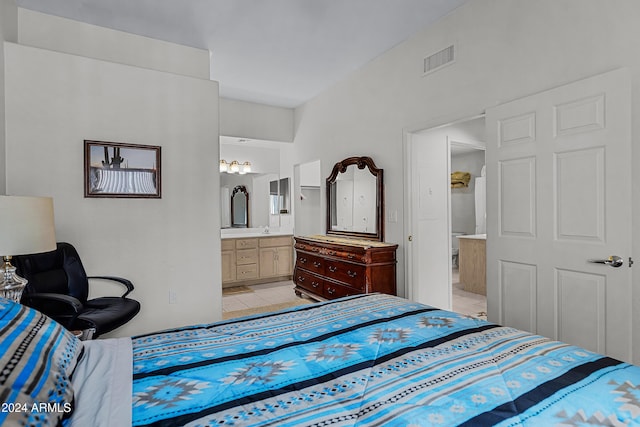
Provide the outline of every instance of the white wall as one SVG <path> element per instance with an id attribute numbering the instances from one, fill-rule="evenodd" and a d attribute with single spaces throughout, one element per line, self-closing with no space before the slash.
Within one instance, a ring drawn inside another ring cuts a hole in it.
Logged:
<path id="1" fill-rule="evenodd" d="M 0 0 L 0 194 L 6 194 L 6 186 L 5 165 L 6 161 L 5 148 L 5 92 L 4 88 L 5 84 L 4 72 L 4 41 L 13 42 L 17 42 L 18 32 L 18 23 L 17 18 L 18 10 L 14 0 Z"/>
<path id="2" fill-rule="evenodd" d="M 117 331 L 116 335 L 129 335 L 180 325 L 217 320 L 221 317 L 219 211 L 219 174 L 215 166 L 218 155 L 218 86 L 215 82 L 13 44 L 5 43 L 6 74 L 7 188 L 9 194 L 52 196 L 54 200 L 57 240 L 71 242 L 77 247 L 89 274 L 112 274 L 130 278 L 137 288 L 131 296 L 141 301 L 142 311 L 133 321 Z M 83 197 L 83 139 L 158 145 L 162 146 L 162 199 L 96 199 Z M 169 289 L 177 291 L 178 304 L 169 304 Z"/>
<path id="3" fill-rule="evenodd" d="M 403 269 L 405 240 L 403 217 L 403 130 L 419 130 L 429 125 L 442 124 L 483 112 L 488 107 L 620 67 L 628 67 L 632 70 L 634 111 L 640 110 L 640 51 L 640 3 L 636 0 L 537 0 L 472 0 L 427 29 L 387 52 L 296 110 L 295 165 L 316 159 L 322 160 L 323 176 L 327 176 L 335 162 L 351 155 L 370 155 L 385 172 L 385 198 L 388 209 L 399 211 L 398 223 L 386 223 L 386 240 L 400 244 L 398 277 L 400 290 L 404 285 Z M 457 58 L 455 63 L 429 75 L 422 76 L 422 58 L 447 46 L 456 42 Z M 640 174 L 634 174 L 634 218 L 640 216 Z M 634 305 L 640 308 L 640 275 L 634 275 Z M 634 252 L 640 253 L 640 226 L 633 228 Z M 636 328 L 635 353 L 640 355 L 640 328 Z M 634 149 L 633 164 L 640 165 L 640 150 Z M 634 119 L 633 134 L 640 133 L 640 119 Z M 640 324 L 640 313 L 633 323 Z"/>
<path id="4" fill-rule="evenodd" d="M 221 135 L 241 138 L 256 139 L 283 142 L 292 142 L 294 135 L 294 118 L 293 109 L 266 105 L 236 100 L 220 98 L 220 131 Z"/>
<path id="5" fill-rule="evenodd" d="M 209 71 L 210 59 L 208 51 L 185 46 L 118 31 L 38 12 L 27 9 L 19 8 L 19 34 L 18 43 L 31 46 L 113 62 L 126 64 L 209 80 Z"/>

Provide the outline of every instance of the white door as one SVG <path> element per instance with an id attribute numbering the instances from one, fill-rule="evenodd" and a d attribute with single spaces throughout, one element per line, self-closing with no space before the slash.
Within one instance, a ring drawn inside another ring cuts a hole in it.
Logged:
<path id="1" fill-rule="evenodd" d="M 413 134 L 408 148 L 410 175 L 409 203 L 411 214 L 411 252 L 411 267 L 409 271 L 411 278 L 408 297 L 412 300 L 443 309 L 452 309 L 451 272 L 451 236 L 449 208 L 450 204 L 450 170 L 449 139 L 445 136 L 434 137 L 427 134 Z"/>
<path id="2" fill-rule="evenodd" d="M 617 70 L 511 102 L 487 110 L 487 278 L 488 312 L 490 320 L 577 345 L 627 361 L 631 361 L 631 269 L 628 262 L 631 252 L 631 178 L 630 77 L 627 70 Z M 624 262 L 618 268 L 588 261 L 592 259 L 605 259 L 612 255 L 620 256 Z"/>

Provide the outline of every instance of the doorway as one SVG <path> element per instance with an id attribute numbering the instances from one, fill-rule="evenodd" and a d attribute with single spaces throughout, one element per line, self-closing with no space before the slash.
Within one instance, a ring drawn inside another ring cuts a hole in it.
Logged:
<path id="1" fill-rule="evenodd" d="M 294 166 L 294 201 L 295 223 L 294 229 L 296 235 L 306 235 L 323 234 L 325 229 L 323 221 L 326 219 L 321 212 L 321 165 L 320 160 L 316 160 Z"/>
<path id="2" fill-rule="evenodd" d="M 484 162 L 484 139 L 485 125 L 484 116 L 480 116 L 414 131 L 408 134 L 406 143 L 407 165 L 407 222 L 410 233 L 407 258 L 407 297 L 416 301 L 441 308 L 481 317 L 486 316 L 486 296 L 466 289 L 459 278 L 460 259 L 458 237 L 462 235 L 471 236 L 485 233 L 483 221 L 476 221 L 475 200 L 476 179 L 482 178 Z M 461 176 L 468 178 L 466 184 L 452 188 L 451 172 L 459 172 Z M 479 218 L 486 218 L 483 212 Z"/>
<path id="3" fill-rule="evenodd" d="M 463 141 L 451 140 L 449 153 L 451 174 L 450 197 L 451 250 L 452 256 L 452 308 L 455 312 L 486 319 L 486 201 L 485 146 L 484 142 L 467 140 Z"/>

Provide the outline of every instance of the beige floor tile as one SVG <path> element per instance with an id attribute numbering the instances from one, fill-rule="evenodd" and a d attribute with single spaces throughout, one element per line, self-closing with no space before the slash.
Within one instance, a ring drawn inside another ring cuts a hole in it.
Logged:
<path id="1" fill-rule="evenodd" d="M 235 296 L 224 296 L 223 299 L 223 312 L 228 311 L 232 311 L 243 310 L 249 308 L 247 305 Z"/>
<path id="2" fill-rule="evenodd" d="M 253 292 L 232 295 L 223 297 L 223 312 L 233 311 L 288 302 L 298 299 L 294 291 L 294 285 L 292 281 L 282 281 L 270 283 L 250 286 Z M 475 316 L 480 312 L 486 312 L 486 296 L 480 295 L 464 291 L 461 284 L 454 282 L 452 287 L 453 299 L 453 311 L 468 315 Z M 457 272 L 454 271 L 453 277 L 457 280 Z"/>

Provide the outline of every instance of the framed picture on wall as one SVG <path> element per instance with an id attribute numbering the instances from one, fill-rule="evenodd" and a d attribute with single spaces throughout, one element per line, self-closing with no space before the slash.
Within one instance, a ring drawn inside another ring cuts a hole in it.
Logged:
<path id="1" fill-rule="evenodd" d="M 84 140 L 84 165 L 85 197 L 132 198 L 161 198 L 161 147 L 155 146 L 110 142 Z"/>

